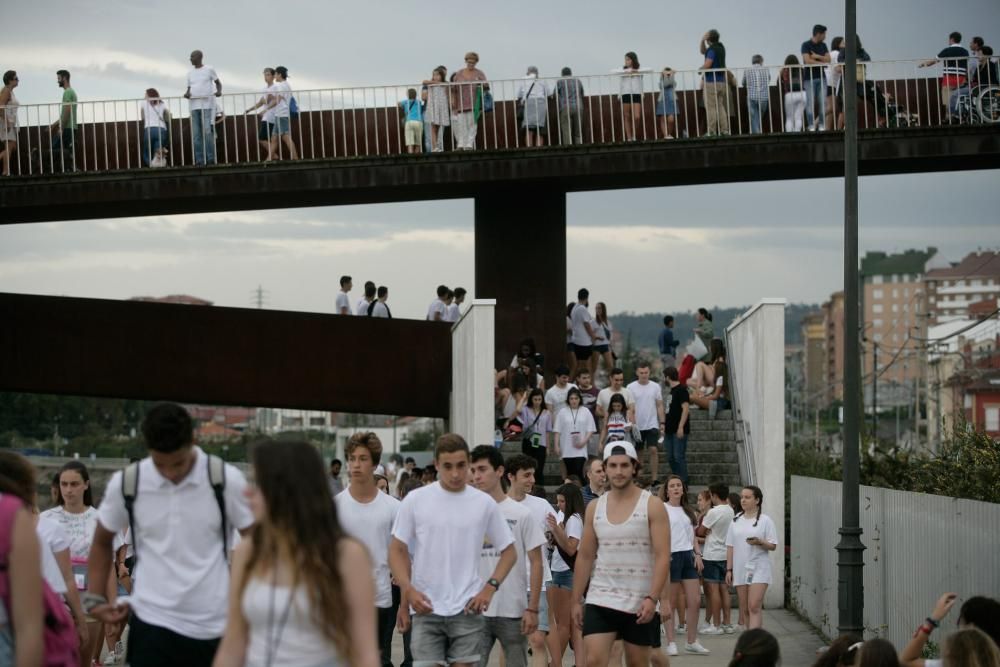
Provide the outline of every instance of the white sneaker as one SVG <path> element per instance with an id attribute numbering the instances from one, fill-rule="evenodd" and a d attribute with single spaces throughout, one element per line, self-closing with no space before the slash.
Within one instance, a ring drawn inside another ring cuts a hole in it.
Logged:
<path id="1" fill-rule="evenodd" d="M 697 641 L 693 643 L 685 643 L 685 652 L 695 654 L 706 655 L 710 654 L 710 651 L 704 647 Z"/>
<path id="2" fill-rule="evenodd" d="M 678 632 L 682 633 L 686 631 L 686 624 L 682 623 L 677 626 L 677 632 Z"/>
<path id="3" fill-rule="evenodd" d="M 677 646 L 675 642 L 669 642 L 666 647 L 666 652 L 668 656 L 678 656 L 679 654 Z"/>
<path id="4" fill-rule="evenodd" d="M 713 625 L 710 625 L 699 631 L 699 634 L 706 635 L 720 635 L 724 634 L 725 630 L 721 627 L 717 627 Z"/>
<path id="5" fill-rule="evenodd" d="M 722 626 L 722 628 L 725 634 L 734 634 L 735 632 L 734 626 L 731 624 L 727 624 Z"/>

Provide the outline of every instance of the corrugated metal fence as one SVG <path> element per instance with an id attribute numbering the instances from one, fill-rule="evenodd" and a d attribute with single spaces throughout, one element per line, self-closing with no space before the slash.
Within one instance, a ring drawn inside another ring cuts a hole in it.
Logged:
<path id="1" fill-rule="evenodd" d="M 1000 505 L 938 496 L 861 486 L 862 541 L 866 544 L 864 578 L 864 622 L 867 637 L 876 635 L 888 638 L 899 648 L 905 645 L 920 622 L 927 616 L 941 593 L 950 591 L 959 594 L 959 604 L 975 594 L 1000 597 Z M 842 520 L 841 483 L 793 475 L 791 494 L 791 605 L 829 636 L 836 637 L 838 614 L 837 532 Z M 943 625 L 945 632 L 954 630 L 958 615 L 957 607 Z"/>

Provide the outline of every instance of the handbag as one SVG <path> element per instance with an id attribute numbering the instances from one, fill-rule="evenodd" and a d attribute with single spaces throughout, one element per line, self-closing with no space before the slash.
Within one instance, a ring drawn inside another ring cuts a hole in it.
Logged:
<path id="1" fill-rule="evenodd" d="M 536 416 L 534 420 L 528 428 L 523 430 L 526 434 L 530 433 L 530 435 L 526 435 L 522 440 L 522 445 L 530 447 L 540 447 L 539 443 L 541 434 L 534 432 L 533 430 L 539 419 L 542 413 L 540 411 Z"/>
<path id="2" fill-rule="evenodd" d="M 512 417 L 507 423 L 503 430 L 503 440 L 511 440 L 515 439 L 523 433 L 523 423 L 516 417 Z"/>
<path id="3" fill-rule="evenodd" d="M 526 100 L 530 98 L 531 93 L 536 82 L 535 80 L 530 86 L 524 98 L 517 100 L 516 117 L 518 126 L 523 125 L 525 112 L 525 106 Z"/>
<path id="4" fill-rule="evenodd" d="M 483 112 L 490 113 L 494 111 L 494 99 L 491 91 L 487 90 L 483 93 Z"/>

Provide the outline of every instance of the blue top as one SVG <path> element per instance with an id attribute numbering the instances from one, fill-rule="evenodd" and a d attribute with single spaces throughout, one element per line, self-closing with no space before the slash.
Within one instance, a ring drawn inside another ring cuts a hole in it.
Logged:
<path id="1" fill-rule="evenodd" d="M 802 43 L 801 52 L 804 55 L 808 53 L 818 56 L 828 55 L 829 51 L 825 42 L 815 43 L 811 39 Z M 803 78 L 807 81 L 814 79 L 823 79 L 826 65 L 813 64 L 809 65 L 805 63 L 805 59 L 803 57 Z"/>
<path id="2" fill-rule="evenodd" d="M 399 105 L 406 113 L 406 121 L 418 121 L 422 122 L 423 118 L 422 106 L 419 99 L 411 100 L 407 99 L 400 102 Z"/>
<path id="3" fill-rule="evenodd" d="M 679 341 L 675 339 L 671 328 L 665 327 L 660 332 L 658 340 L 660 353 L 663 354 L 675 355 L 679 342 Z"/>
<path id="4" fill-rule="evenodd" d="M 719 71 L 707 71 L 704 75 L 705 82 L 723 83 L 726 82 L 726 72 L 721 70 Z M 713 68 L 717 67 L 716 62 L 716 53 L 714 48 L 710 48 L 706 51 L 705 56 L 706 60 L 712 61 L 712 66 Z"/>

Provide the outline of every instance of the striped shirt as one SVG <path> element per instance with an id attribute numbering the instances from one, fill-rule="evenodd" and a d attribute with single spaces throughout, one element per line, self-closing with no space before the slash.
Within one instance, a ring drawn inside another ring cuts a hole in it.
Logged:
<path id="1" fill-rule="evenodd" d="M 593 526 L 599 545 L 586 602 L 590 604 L 629 613 L 637 613 L 652 584 L 654 558 L 648 520 L 648 507 L 651 494 L 643 489 L 630 517 L 620 524 L 613 524 L 608 520 L 607 509 L 609 494 L 605 494 L 598 498 L 593 521 Z"/>
<path id="2" fill-rule="evenodd" d="M 747 91 L 748 99 L 755 100 L 769 100 L 769 94 L 770 73 L 766 68 L 761 65 L 755 65 L 744 71 L 743 84 Z"/>

